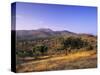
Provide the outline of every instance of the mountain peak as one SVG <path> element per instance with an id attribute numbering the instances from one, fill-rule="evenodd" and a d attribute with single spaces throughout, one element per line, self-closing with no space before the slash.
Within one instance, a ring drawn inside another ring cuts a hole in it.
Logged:
<path id="1" fill-rule="evenodd" d="M 37 30 L 39 31 L 50 32 L 54 31 L 48 28 L 41 28 Z"/>

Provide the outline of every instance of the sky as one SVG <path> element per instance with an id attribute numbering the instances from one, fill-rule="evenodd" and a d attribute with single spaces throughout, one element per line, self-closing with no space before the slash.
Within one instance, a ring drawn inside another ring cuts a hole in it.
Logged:
<path id="1" fill-rule="evenodd" d="M 18 2 L 17 4 L 16 2 L 16 29 L 19 30 L 33 30 L 43 28 L 48 28 L 53 30 L 56 31 L 68 30 L 69 31 L 78 33 L 82 33 L 97 34 L 97 8 L 95 7 L 83 6 L 79 6 L 65 5 L 61 5 L 55 4 L 57 5 L 51 4 L 47 4 L 31 3 L 23 3 Z"/>

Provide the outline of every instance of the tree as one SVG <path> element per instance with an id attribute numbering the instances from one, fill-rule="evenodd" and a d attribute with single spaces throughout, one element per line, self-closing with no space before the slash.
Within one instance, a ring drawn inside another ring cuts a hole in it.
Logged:
<path id="1" fill-rule="evenodd" d="M 45 55 L 46 51 L 47 53 L 48 47 L 44 45 L 40 45 L 42 46 L 38 46 L 40 47 L 40 52 L 43 54 L 41 55 Z"/>
<path id="2" fill-rule="evenodd" d="M 66 50 L 66 54 L 69 54 L 67 53 L 74 49 L 79 49 L 87 45 L 87 42 L 83 41 L 80 37 L 69 37 L 63 41 L 63 45 L 65 50 Z"/>
<path id="3" fill-rule="evenodd" d="M 18 50 L 20 51 L 16 51 L 16 54 L 20 57 L 25 57 L 26 55 L 26 51 L 22 50 Z"/>
<path id="4" fill-rule="evenodd" d="M 41 55 L 45 55 L 46 51 L 47 53 L 48 47 L 44 45 L 38 45 L 32 48 L 34 49 L 32 50 L 33 54 L 35 57 L 36 58 Z"/>

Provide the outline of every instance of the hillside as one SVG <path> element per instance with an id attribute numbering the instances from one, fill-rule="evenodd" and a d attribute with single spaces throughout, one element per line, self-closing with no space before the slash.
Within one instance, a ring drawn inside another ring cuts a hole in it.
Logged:
<path id="1" fill-rule="evenodd" d="M 32 30 L 16 30 L 17 41 L 18 40 L 32 40 L 40 38 L 45 38 L 56 37 L 59 36 L 57 37 L 62 36 L 77 36 L 77 34 L 76 33 L 65 30 L 63 31 L 54 31 L 50 29 L 40 28 L 42 29 Z"/>

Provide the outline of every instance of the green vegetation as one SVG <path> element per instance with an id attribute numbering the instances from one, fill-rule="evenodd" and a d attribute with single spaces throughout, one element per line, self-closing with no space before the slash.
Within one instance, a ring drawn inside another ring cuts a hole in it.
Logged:
<path id="1" fill-rule="evenodd" d="M 49 48 L 44 45 L 38 45 L 32 48 L 34 49 L 32 51 L 34 57 L 35 55 L 35 59 L 36 58 L 41 55 L 45 55 L 48 49 Z"/>
<path id="2" fill-rule="evenodd" d="M 24 51 L 20 50 L 16 52 L 17 56 L 22 57 L 32 56 L 31 57 L 33 56 L 32 51 Z"/>
<path id="3" fill-rule="evenodd" d="M 42 39 L 27 41 L 28 40 L 24 41 L 17 42 L 17 46 L 15 47 L 17 47 L 17 51 L 16 53 L 18 57 L 28 57 L 26 56 L 31 57 L 39 58 L 37 57 L 39 56 L 54 55 L 63 54 L 67 54 L 73 52 L 74 50 L 79 51 L 84 49 L 85 50 L 96 50 L 96 42 L 97 44 L 96 39 L 96 37 L 94 36 L 72 36 L 66 37 L 60 36 L 62 37 L 55 37 L 47 39 Z"/>

